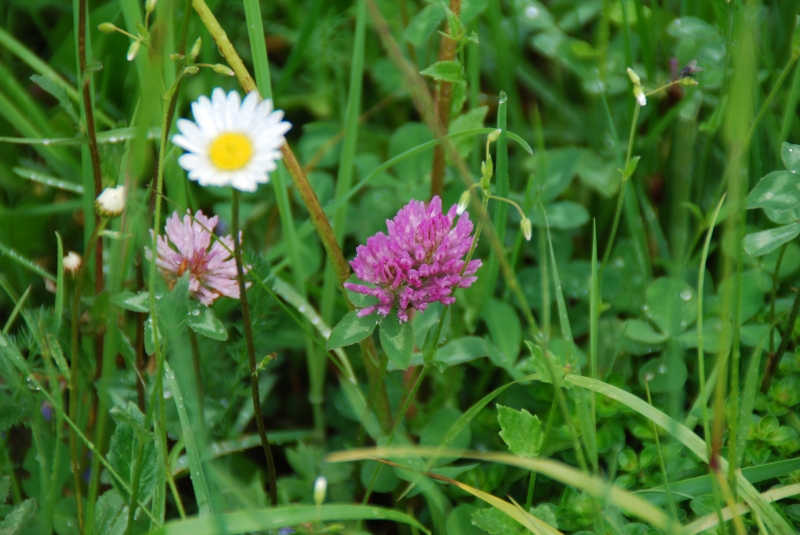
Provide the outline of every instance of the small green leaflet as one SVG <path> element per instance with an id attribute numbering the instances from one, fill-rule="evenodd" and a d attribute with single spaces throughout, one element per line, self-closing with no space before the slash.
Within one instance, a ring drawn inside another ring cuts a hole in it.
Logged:
<path id="1" fill-rule="evenodd" d="M 431 77 L 436 80 L 457 83 L 463 80 L 463 71 L 462 67 L 457 61 L 450 60 L 436 62 L 420 72 L 420 74 Z"/>
<path id="2" fill-rule="evenodd" d="M 394 364 L 401 370 L 405 370 L 410 366 L 414 345 L 414 331 L 410 322 L 400 322 L 398 318 L 395 309 L 389 316 L 383 319 L 380 325 L 379 334 L 381 345 L 390 361 Z"/>
<path id="3" fill-rule="evenodd" d="M 328 338 L 326 346 L 327 350 L 331 350 L 357 343 L 369 336 L 376 326 L 376 318 L 373 314 L 363 317 L 359 317 L 356 311 L 351 311 L 343 317 L 341 321 L 335 326 Z"/>
<path id="4" fill-rule="evenodd" d="M 499 435 L 508 446 L 512 454 L 527 458 L 534 458 L 540 455 L 543 436 L 541 429 L 541 423 L 538 417 L 530 414 L 527 410 L 517 410 L 497 404 L 498 416 L 498 421 L 502 429 Z"/>

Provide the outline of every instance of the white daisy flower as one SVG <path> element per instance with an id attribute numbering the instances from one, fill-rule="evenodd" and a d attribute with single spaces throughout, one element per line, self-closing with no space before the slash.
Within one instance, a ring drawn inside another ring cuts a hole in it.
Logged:
<path id="1" fill-rule="evenodd" d="M 282 120 L 284 111 L 273 109 L 271 100 L 262 100 L 258 92 L 250 92 L 242 103 L 238 93 L 234 91 L 227 94 L 220 88 L 215 88 L 210 99 L 202 95 L 192 106 L 195 122 L 180 118 L 176 124 L 181 133 L 173 137 L 172 142 L 188 151 L 179 158 L 179 165 L 189 172 L 188 177 L 203 186 L 231 186 L 242 191 L 255 191 L 259 183 L 269 182 L 268 173 L 277 169 L 277 162 L 281 157 L 280 148 L 285 142 L 284 134 L 291 128 L 291 124 Z"/>
<path id="2" fill-rule="evenodd" d="M 82 257 L 77 253 L 71 250 L 63 259 L 63 269 L 67 275 L 74 276 L 78 271 L 82 263 Z"/>

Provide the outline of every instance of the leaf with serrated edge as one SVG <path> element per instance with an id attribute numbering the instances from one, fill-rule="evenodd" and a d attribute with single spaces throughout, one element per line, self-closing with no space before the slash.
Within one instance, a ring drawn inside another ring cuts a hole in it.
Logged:
<path id="1" fill-rule="evenodd" d="M 526 409 L 517 410 L 497 404 L 498 421 L 502 429 L 499 434 L 511 452 L 522 457 L 531 458 L 540 456 L 542 435 L 541 428 L 541 423 L 538 417 L 530 414 Z"/>

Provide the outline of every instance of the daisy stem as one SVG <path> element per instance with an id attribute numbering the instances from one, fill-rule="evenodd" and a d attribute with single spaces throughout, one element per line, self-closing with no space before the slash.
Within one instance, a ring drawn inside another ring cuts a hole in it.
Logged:
<path id="1" fill-rule="evenodd" d="M 232 187 L 232 229 L 234 245 L 234 254 L 236 263 L 245 338 L 250 368 L 251 389 L 254 408 L 254 413 L 259 435 L 267 462 L 269 481 L 269 495 L 273 507 L 277 505 L 276 471 L 263 420 L 261 409 L 257 368 L 249 306 L 247 297 L 239 228 L 239 210 L 240 192 Z"/>
<path id="2" fill-rule="evenodd" d="M 101 218 L 90 237 L 84 255 L 84 260 L 81 264 L 77 274 L 72 304 L 71 341 L 71 360 L 69 394 L 69 417 L 73 422 L 77 422 L 79 358 L 79 325 L 80 301 L 87 265 L 86 261 L 90 256 L 106 223 L 107 219 Z M 74 481 L 79 531 L 82 533 L 84 529 L 84 520 L 83 515 L 80 460 L 75 429 L 70 428 L 69 439 L 69 444 Z"/>

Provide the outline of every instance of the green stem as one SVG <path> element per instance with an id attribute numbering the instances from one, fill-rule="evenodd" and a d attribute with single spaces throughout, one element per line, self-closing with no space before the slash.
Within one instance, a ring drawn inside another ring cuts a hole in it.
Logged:
<path id="1" fill-rule="evenodd" d="M 782 245 L 776 263 L 776 265 L 773 276 L 773 280 L 770 303 L 770 324 L 775 323 L 776 311 L 776 304 L 777 292 L 779 284 L 779 278 L 780 268 L 789 242 L 787 242 Z M 769 348 L 769 354 L 772 355 L 774 353 L 775 331 L 774 329 L 770 329 Z"/>
<path id="2" fill-rule="evenodd" d="M 602 283 L 602 276 L 611 254 L 618 228 L 624 202 L 624 198 L 627 182 L 629 178 L 627 175 L 627 170 L 631 157 L 638 121 L 640 106 L 635 104 L 634 112 L 629 137 L 629 141 L 624 168 L 622 170 L 622 180 L 610 238 L 606 246 L 598 276 L 598 280 Z"/>
<path id="3" fill-rule="evenodd" d="M 133 525 L 137 506 L 139 487 L 140 477 L 133 478 L 128 513 L 125 535 L 130 535 Z M 134 462 L 133 473 L 136 474 L 140 473 L 142 464 L 145 446 L 144 442 L 140 440 L 139 447 L 137 451 L 137 455 Z"/>
<path id="4" fill-rule="evenodd" d="M 775 372 L 779 358 L 786 350 L 791 339 L 792 332 L 800 310 L 800 291 L 796 291 L 795 297 L 792 308 L 786 323 L 782 337 L 781 343 L 776 353 L 770 353 L 766 367 L 761 387 L 761 391 L 766 393 L 769 388 Z"/>
<path id="5" fill-rule="evenodd" d="M 69 415 L 72 422 L 77 421 L 78 395 L 79 353 L 79 316 L 81 295 L 87 264 L 84 260 L 81 265 L 77 274 L 71 314 L 72 318 L 71 331 L 71 360 L 69 394 Z M 69 443 L 71 459 L 71 468 L 74 480 L 79 531 L 83 534 L 84 528 L 80 463 L 76 432 L 72 428 L 69 435 Z M 107 220 L 103 218 L 96 226 L 90 238 L 83 259 L 89 258 L 101 232 Z"/>
<path id="6" fill-rule="evenodd" d="M 277 489 L 275 465 L 264 424 L 261 408 L 257 368 L 249 305 L 246 290 L 246 284 L 242 256 L 239 226 L 239 212 L 240 192 L 232 187 L 232 229 L 234 244 L 234 254 L 236 263 L 245 338 L 250 368 L 250 377 L 252 397 L 254 408 L 254 416 L 268 468 L 268 488 L 271 502 L 273 507 L 277 506 Z"/>
<path id="7" fill-rule="evenodd" d="M 204 389 L 202 375 L 202 370 L 199 347 L 196 334 L 192 329 L 187 329 L 192 357 L 193 369 L 195 376 L 198 405 L 198 418 L 201 436 L 205 438 L 205 423 L 204 400 Z"/>
<path id="8" fill-rule="evenodd" d="M 670 523 L 674 522 L 677 518 L 677 512 L 673 498 L 670 491 L 663 453 L 660 443 L 657 427 L 655 423 L 650 421 L 654 437 L 658 455 L 660 468 L 664 481 L 664 486 L 670 510 L 672 514 L 670 518 Z M 653 405 L 647 377 L 645 377 L 645 388 L 648 404 Z"/>

